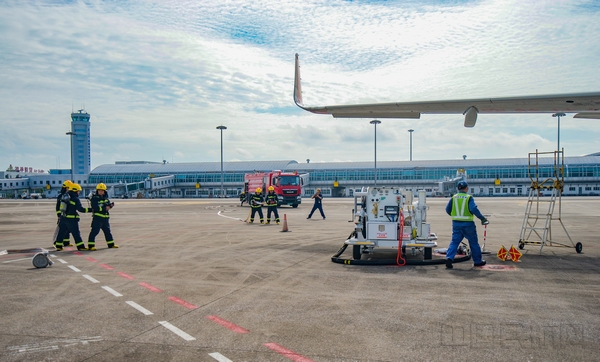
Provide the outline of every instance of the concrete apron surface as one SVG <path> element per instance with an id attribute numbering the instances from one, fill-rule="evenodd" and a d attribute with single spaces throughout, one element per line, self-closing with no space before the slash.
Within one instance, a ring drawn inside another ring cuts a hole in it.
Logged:
<path id="1" fill-rule="evenodd" d="M 353 229 L 351 220 L 352 199 L 324 199 L 325 221 L 317 214 L 306 220 L 313 203 L 308 198 L 296 209 L 281 207 L 279 211 L 282 222 L 285 213 L 289 232 L 281 232 L 283 225 L 245 224 L 250 208 L 233 199 L 187 199 L 117 200 L 109 221 L 118 249 L 108 249 L 102 231 L 96 238 L 97 251 L 52 250 L 52 236 L 56 225 L 55 200 L 0 200 L 0 361 L 291 361 L 470 361 L 600 361 L 600 199 L 571 197 L 562 199 L 562 220 L 573 241 L 583 243 L 582 254 L 570 248 L 526 245 L 519 263 L 498 260 L 496 253 L 501 246 L 518 245 L 527 198 L 475 198 L 480 210 L 491 217 L 486 232 L 487 267 L 474 268 L 472 260 L 455 264 L 451 271 L 443 265 L 417 266 L 366 266 L 338 264 L 330 261 Z M 429 198 L 427 216 L 440 248 L 447 247 L 451 234 L 451 222 L 444 210 L 448 198 Z M 33 268 L 30 249 L 47 247 L 54 265 L 44 268 Z M 559 221 L 552 221 L 552 240 L 571 245 Z M 91 215 L 81 214 L 80 230 L 87 246 Z M 396 257 L 396 251 L 378 251 L 374 256 L 363 255 L 363 260 Z M 484 228 L 478 224 L 479 241 L 483 244 Z M 350 247 L 340 257 L 353 259 Z"/>

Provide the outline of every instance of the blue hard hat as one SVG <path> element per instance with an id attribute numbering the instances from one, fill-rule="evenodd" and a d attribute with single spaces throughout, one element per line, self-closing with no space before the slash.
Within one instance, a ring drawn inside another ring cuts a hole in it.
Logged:
<path id="1" fill-rule="evenodd" d="M 466 189 L 468 186 L 467 182 L 465 181 L 459 181 L 457 185 L 457 189 L 462 190 Z"/>

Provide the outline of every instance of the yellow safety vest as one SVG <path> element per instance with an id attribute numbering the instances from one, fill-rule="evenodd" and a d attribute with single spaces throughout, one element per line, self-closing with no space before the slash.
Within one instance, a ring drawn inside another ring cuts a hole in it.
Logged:
<path id="1" fill-rule="evenodd" d="M 458 193 L 452 197 L 452 207 L 451 216 L 453 221 L 473 221 L 474 217 L 467 206 L 471 197 L 472 196 L 465 193 Z"/>

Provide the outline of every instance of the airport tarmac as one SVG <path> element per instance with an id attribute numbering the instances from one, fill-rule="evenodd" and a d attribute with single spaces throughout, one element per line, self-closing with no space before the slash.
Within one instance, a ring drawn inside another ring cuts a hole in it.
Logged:
<path id="1" fill-rule="evenodd" d="M 333 263 L 331 259 L 352 231 L 351 215 L 353 199 L 324 199 L 325 221 L 315 214 L 311 220 L 305 219 L 313 204 L 306 198 L 298 209 L 280 207 L 281 219 L 285 213 L 289 232 L 281 232 L 283 225 L 244 224 L 250 208 L 233 199 L 151 199 L 117 200 L 110 219 L 118 249 L 107 249 L 102 233 L 96 238 L 97 252 L 55 251 L 50 247 L 56 223 L 55 200 L 0 200 L 0 251 L 43 247 L 48 248 L 54 265 L 39 270 L 33 267 L 30 253 L 8 253 L 0 256 L 0 361 L 407 361 L 599 361 L 600 353 L 600 199 L 596 197 L 571 197 L 562 199 L 562 220 L 573 241 L 584 244 L 580 255 L 573 248 L 555 247 L 526 245 L 520 262 L 500 261 L 495 255 L 500 246 L 517 246 L 527 198 L 475 198 L 481 210 L 491 220 L 486 232 L 487 267 L 474 269 L 471 261 L 456 264 L 451 271 L 443 265 L 415 266 L 364 266 Z M 447 247 L 451 232 L 451 222 L 444 209 L 448 199 L 430 197 L 427 217 L 440 247 Z M 570 243 L 559 222 L 552 222 L 552 240 Z M 80 226 L 85 242 L 90 229 L 90 215 L 82 214 Z M 379 258 L 396 258 L 395 251 L 373 255 Z M 351 259 L 353 251 L 349 247 L 341 257 Z M 478 224 L 481 245 L 484 228 Z"/>

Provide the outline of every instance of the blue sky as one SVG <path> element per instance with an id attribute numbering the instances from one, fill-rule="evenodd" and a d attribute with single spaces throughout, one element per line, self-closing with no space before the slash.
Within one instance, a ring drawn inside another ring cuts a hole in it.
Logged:
<path id="1" fill-rule="evenodd" d="M 0 1 L 0 167 L 27 166 L 37 169 L 69 168 L 70 111 L 86 107 L 92 122 L 92 167 L 117 161 L 137 160 L 179 162 L 220 161 L 220 134 L 216 126 L 224 124 L 224 161 L 294 159 L 298 161 L 370 161 L 373 157 L 373 128 L 368 119 L 338 119 L 306 113 L 293 104 L 294 53 L 300 53 L 304 103 L 309 106 L 341 104 L 495 97 L 600 91 L 600 1 L 331 1 L 142 0 L 134 1 Z M 409 129 L 413 128 L 413 159 L 459 159 L 465 154 L 470 158 L 527 157 L 528 152 L 555 150 L 557 145 L 557 121 L 549 115 L 480 115 L 475 129 L 464 129 L 462 116 L 425 115 L 419 120 L 384 120 L 377 128 L 378 160 L 409 160 Z M 583 155 L 600 151 L 600 121 L 574 119 L 570 115 L 561 119 L 561 144 L 567 156 Z"/>

